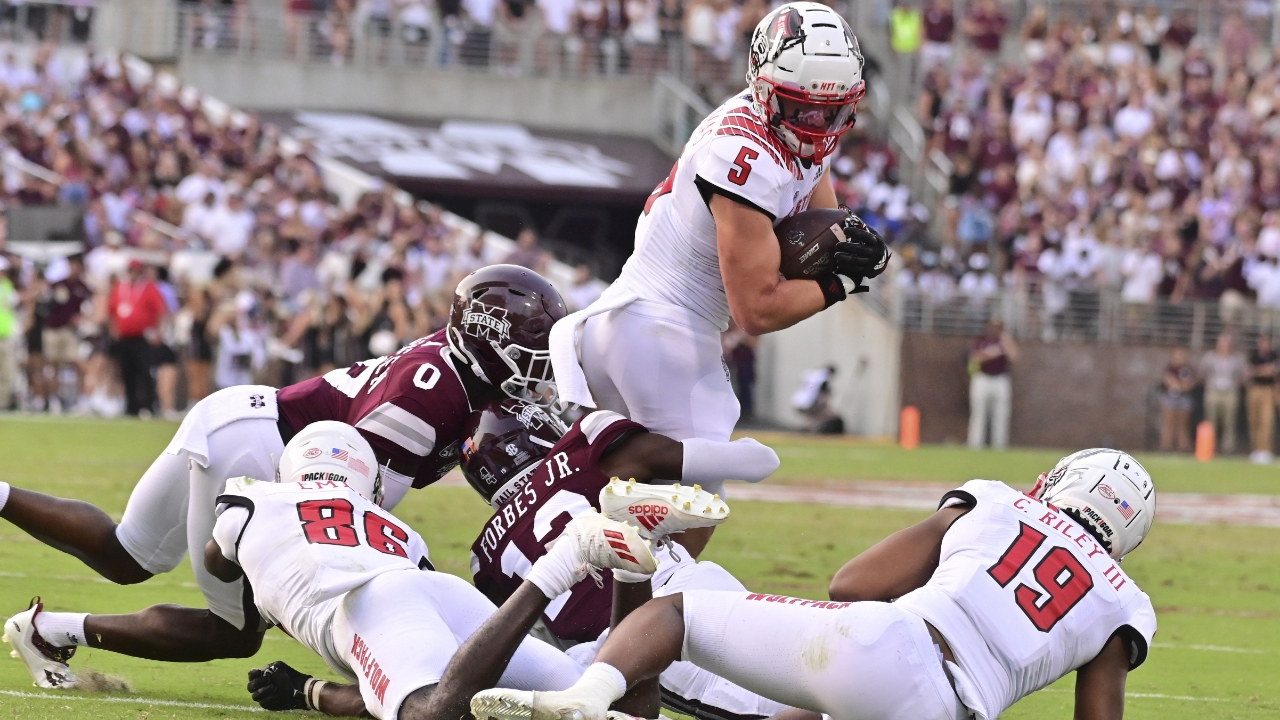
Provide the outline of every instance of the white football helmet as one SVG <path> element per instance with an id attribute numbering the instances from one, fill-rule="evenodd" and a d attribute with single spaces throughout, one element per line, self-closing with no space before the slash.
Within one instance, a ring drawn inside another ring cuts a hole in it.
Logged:
<path id="1" fill-rule="evenodd" d="M 336 421 L 319 421 L 309 425 L 295 435 L 284 448 L 277 470 L 277 482 L 326 481 L 341 481 L 375 504 L 381 506 L 384 495 L 379 464 L 372 448 L 355 427 Z"/>
<path id="2" fill-rule="evenodd" d="M 1090 530 L 1102 543 L 1111 558 L 1118 562 L 1142 542 L 1150 530 L 1156 510 L 1156 494 L 1153 482 L 1147 471 L 1129 454 L 1112 449 L 1096 448 L 1079 451 L 1061 459 L 1050 472 L 1041 474 L 1030 495 L 1057 508 Z"/>
<path id="3" fill-rule="evenodd" d="M 800 158 L 819 162 L 836 149 L 839 136 L 853 127 L 856 117 L 856 103 L 865 95 L 864 62 L 858 42 L 845 19 L 829 7 L 813 2 L 792 2 L 777 8 L 759 23 L 752 36 L 746 80 L 753 97 L 755 111 L 767 121 L 772 131 L 790 152 Z"/>

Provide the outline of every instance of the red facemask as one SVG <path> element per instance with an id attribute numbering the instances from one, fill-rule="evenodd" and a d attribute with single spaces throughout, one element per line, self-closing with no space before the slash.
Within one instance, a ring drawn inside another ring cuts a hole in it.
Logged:
<path id="1" fill-rule="evenodd" d="M 772 115 L 771 120 L 791 131 L 799 141 L 802 147 L 807 145 L 813 148 L 812 154 L 790 151 L 798 157 L 818 162 L 835 150 L 839 136 L 853 127 L 856 121 L 856 104 L 865 95 L 865 82 L 859 81 L 852 90 L 842 95 L 812 93 L 791 85 L 771 84 L 771 96 L 766 104 Z"/>

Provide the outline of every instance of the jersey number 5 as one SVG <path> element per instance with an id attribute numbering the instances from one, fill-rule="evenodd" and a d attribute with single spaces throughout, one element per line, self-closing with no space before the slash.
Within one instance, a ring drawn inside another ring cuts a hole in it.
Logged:
<path id="1" fill-rule="evenodd" d="M 1034 568 L 1033 575 L 1044 591 L 1037 590 L 1024 582 L 1014 589 L 1015 602 L 1038 630 L 1048 632 L 1092 589 L 1094 582 L 1091 574 L 1070 551 L 1063 547 L 1053 546 Z M 1006 587 L 1028 563 L 1044 543 L 1047 535 L 1021 522 L 1019 535 L 1004 553 L 999 562 L 988 570 L 988 574 L 1002 587 Z"/>
<path id="2" fill-rule="evenodd" d="M 749 163 L 759 157 L 759 152 L 749 147 L 744 146 L 740 150 L 727 176 L 729 181 L 737 185 L 742 186 L 746 184 L 752 169 Z"/>
<path id="3" fill-rule="evenodd" d="M 334 498 L 303 501 L 296 506 L 304 534 L 309 543 L 353 547 L 361 544 L 355 526 L 355 514 L 353 505 L 345 499 Z M 367 544 L 374 549 L 385 554 L 408 557 L 404 545 L 408 540 L 408 533 L 396 524 L 372 512 L 364 512 L 363 522 Z"/>

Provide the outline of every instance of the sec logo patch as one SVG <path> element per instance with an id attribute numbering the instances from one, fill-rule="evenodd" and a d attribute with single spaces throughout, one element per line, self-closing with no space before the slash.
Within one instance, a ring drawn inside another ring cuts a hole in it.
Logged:
<path id="1" fill-rule="evenodd" d="M 305 459 L 313 459 L 320 456 L 322 454 L 322 450 L 314 447 L 307 450 L 302 454 Z"/>

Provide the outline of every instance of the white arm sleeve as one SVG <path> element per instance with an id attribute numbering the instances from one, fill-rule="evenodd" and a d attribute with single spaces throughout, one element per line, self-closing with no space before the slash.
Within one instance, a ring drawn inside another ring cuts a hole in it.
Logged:
<path id="1" fill-rule="evenodd" d="M 778 456 L 772 449 L 750 438 L 744 438 L 731 442 L 714 441 L 701 438 L 691 438 L 680 441 L 683 446 L 682 482 L 718 483 L 728 479 L 743 480 L 749 482 L 759 482 L 776 471 L 780 463 Z"/>
<path id="2" fill-rule="evenodd" d="M 237 543 L 244 529 L 250 518 L 250 514 L 247 508 L 237 505 L 228 505 L 224 504 L 214 527 L 212 537 L 221 550 L 224 557 L 233 562 L 239 563 Z"/>
<path id="3" fill-rule="evenodd" d="M 391 511 L 402 501 L 412 487 L 413 478 L 394 471 L 385 465 L 380 468 L 383 485 L 383 501 L 381 505 L 384 509 Z"/>

